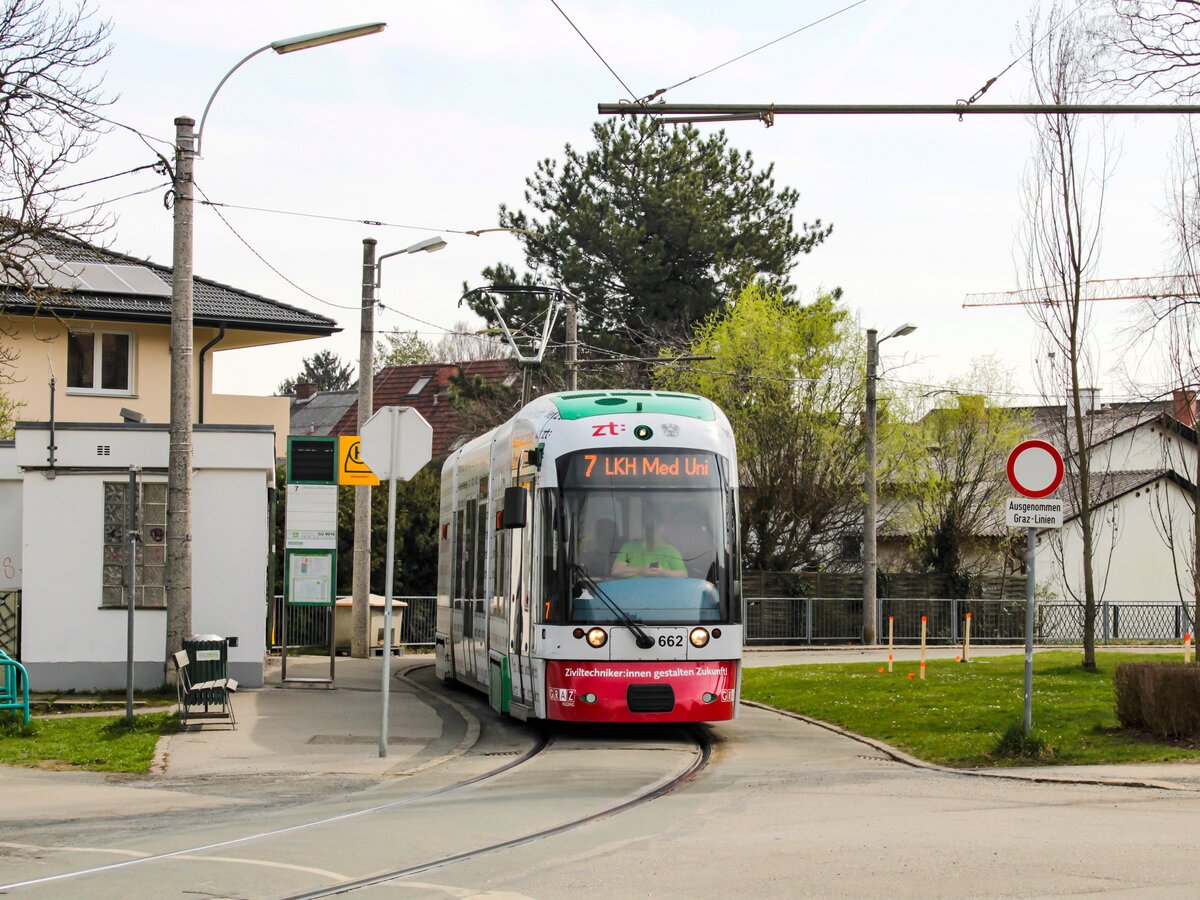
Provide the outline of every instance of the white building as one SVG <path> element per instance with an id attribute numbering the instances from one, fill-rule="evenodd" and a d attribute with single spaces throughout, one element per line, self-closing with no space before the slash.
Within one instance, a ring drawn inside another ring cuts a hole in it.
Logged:
<path id="1" fill-rule="evenodd" d="M 1183 604 L 1188 610 L 1195 609 L 1192 576 L 1195 556 L 1194 509 L 1197 453 L 1194 407 L 1176 398 L 1176 415 L 1156 414 L 1107 434 L 1091 448 L 1094 565 L 1093 574 L 1097 600 L 1110 603 Z M 1041 598 L 1083 602 L 1083 545 L 1078 503 L 1066 484 L 1059 492 L 1066 504 L 1063 529 L 1041 531 L 1036 552 L 1037 586 Z"/>
<path id="2" fill-rule="evenodd" d="M 18 423 L 14 441 L 0 443 L 0 562 L 0 591 L 21 591 L 21 658 L 35 690 L 121 688 L 126 682 L 127 615 L 124 564 L 127 552 L 126 509 L 130 466 L 140 467 L 142 553 L 134 626 L 135 686 L 153 688 L 163 683 L 165 647 L 165 508 L 169 430 L 167 424 L 57 423 L 52 434 L 49 423 Z M 263 684 L 270 524 L 268 489 L 274 485 L 275 435 L 271 426 L 197 425 L 194 429 L 192 631 L 238 639 L 229 652 L 229 674 L 247 687 Z"/>

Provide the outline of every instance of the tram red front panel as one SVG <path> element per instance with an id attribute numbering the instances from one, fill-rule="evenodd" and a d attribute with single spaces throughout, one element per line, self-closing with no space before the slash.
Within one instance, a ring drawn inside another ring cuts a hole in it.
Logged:
<path id="1" fill-rule="evenodd" d="M 738 661 L 603 662 L 599 663 L 547 660 L 546 665 L 547 717 L 552 720 L 591 722 L 679 722 L 732 720 L 735 713 Z M 669 686 L 673 692 L 673 706 L 670 711 L 636 712 L 630 710 L 630 685 L 646 692 L 652 686 Z"/>

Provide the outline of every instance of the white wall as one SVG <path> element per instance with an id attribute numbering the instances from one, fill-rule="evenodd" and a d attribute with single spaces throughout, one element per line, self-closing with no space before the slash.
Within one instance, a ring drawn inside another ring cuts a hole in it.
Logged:
<path id="1" fill-rule="evenodd" d="M 1195 478 L 1197 449 L 1195 444 L 1175 433 L 1162 427 L 1156 420 L 1142 425 L 1094 449 L 1091 457 L 1094 470 L 1124 471 L 1172 468 L 1179 474 L 1191 481 Z"/>
<path id="2" fill-rule="evenodd" d="M 1148 487 L 1126 495 L 1106 505 L 1095 521 L 1094 568 L 1097 599 L 1116 602 L 1180 603 L 1180 589 L 1176 580 L 1176 566 L 1181 580 L 1186 586 L 1191 581 L 1187 561 L 1192 552 L 1191 514 L 1182 490 L 1164 477 Z M 1064 601 L 1083 597 L 1082 535 L 1079 520 L 1075 518 L 1061 529 L 1061 558 L 1065 558 L 1066 582 L 1052 531 L 1040 534 L 1036 553 L 1036 581 L 1041 596 Z M 1175 538 L 1174 558 L 1164 536 L 1169 522 Z M 1193 602 L 1190 586 L 1182 595 L 1188 606 Z"/>
<path id="3" fill-rule="evenodd" d="M 22 581 L 21 498 L 22 492 L 21 473 L 15 462 L 15 447 L 11 445 L 0 445 L 0 591 L 20 590 Z"/>
<path id="4" fill-rule="evenodd" d="M 103 486 L 106 481 L 127 481 L 130 461 L 146 467 L 142 480 L 166 482 L 167 438 L 162 426 L 129 428 L 67 429 L 57 432 L 58 467 L 52 479 L 39 469 L 25 469 L 20 494 L 23 566 L 21 655 L 35 690 L 124 686 L 127 614 L 124 608 L 102 608 Z M 230 674 L 246 686 L 261 685 L 264 656 L 269 527 L 267 490 L 274 480 L 274 436 L 270 431 L 246 430 L 223 431 L 213 426 L 195 433 L 193 495 L 193 633 L 238 636 L 239 646 L 230 650 Z M 165 653 L 165 610 L 139 609 L 135 611 L 135 678 L 139 688 L 161 683 Z M 48 430 L 18 427 L 15 456 L 29 466 L 44 466 Z M 97 445 L 111 448 L 108 457 L 97 457 Z M 6 455 L 12 457 L 14 450 L 0 447 L 0 468 Z M 102 462 L 110 471 L 94 471 Z"/>

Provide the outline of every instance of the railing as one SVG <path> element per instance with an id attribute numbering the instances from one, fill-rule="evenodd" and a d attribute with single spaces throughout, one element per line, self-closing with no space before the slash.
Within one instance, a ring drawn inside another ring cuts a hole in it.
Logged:
<path id="1" fill-rule="evenodd" d="M 22 664 L 9 657 L 7 653 L 0 651 L 0 710 L 9 709 L 20 709 L 23 714 L 23 724 L 28 724 L 30 718 L 29 699 L 29 681 L 27 672 Z"/>
<path id="2" fill-rule="evenodd" d="M 317 648 L 326 653 L 329 645 L 330 608 L 326 606 L 306 606 L 289 604 L 286 611 L 286 638 L 289 649 Z M 433 646 L 435 637 L 436 615 L 436 596 L 401 596 L 393 599 L 409 604 L 400 617 L 399 639 L 393 642 L 406 647 Z M 283 597 L 277 595 L 271 605 L 267 623 L 267 646 L 270 651 L 281 651 L 283 617 Z"/>
<path id="3" fill-rule="evenodd" d="M 1023 643 L 1025 636 L 1025 600 L 880 599 L 880 640 L 886 640 L 888 619 L 891 615 L 895 642 L 910 643 L 920 640 L 921 616 L 925 616 L 929 643 L 959 643 L 967 612 L 972 614 L 971 641 L 978 643 Z M 862 640 L 862 598 L 755 598 L 745 599 L 745 643 L 838 643 Z M 1103 603 L 1098 604 L 1095 634 L 1099 644 L 1131 640 L 1143 641 L 1178 640 L 1193 629 L 1189 610 L 1179 604 Z M 1077 603 L 1039 602 L 1035 612 L 1035 641 L 1041 643 L 1081 644 L 1083 632 L 1083 607 Z"/>
<path id="4" fill-rule="evenodd" d="M 0 652 L 4 652 L 11 658 L 19 658 L 20 634 L 20 591 L 0 591 Z"/>

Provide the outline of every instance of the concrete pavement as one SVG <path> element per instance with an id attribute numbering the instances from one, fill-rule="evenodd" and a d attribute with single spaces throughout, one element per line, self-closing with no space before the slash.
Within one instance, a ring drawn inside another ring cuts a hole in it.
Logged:
<path id="1" fill-rule="evenodd" d="M 388 757 L 378 757 L 381 711 L 380 660 L 337 659 L 334 687 L 282 685 L 277 664 L 269 670 L 265 688 L 238 692 L 234 698 L 238 729 L 212 723 L 161 739 L 153 770 L 147 777 L 0 767 L 0 833 L 18 835 L 22 825 L 76 821 L 119 815 L 132 816 L 312 799 L 365 789 L 395 777 L 408 776 L 470 752 L 480 737 L 480 720 L 491 720 L 479 701 L 461 693 L 422 686 L 420 678 L 393 678 L 390 692 Z M 1066 767 L 1054 766 L 1003 770 L 995 774 L 1008 778 L 1133 783 L 1200 791 L 1200 764 Z M 778 648 L 747 651 L 746 667 L 860 660 L 886 660 L 886 650 L 848 647 L 823 650 Z M 289 676 L 312 676 L 327 670 L 327 660 L 298 658 L 289 662 Z M 412 657 L 392 661 L 397 671 L 432 658 Z M 956 648 L 932 648 L 929 658 L 954 657 Z M 978 648 L 977 655 L 1019 652 L 1018 648 Z M 873 742 L 898 760 L 923 765 L 899 752 Z M 917 647 L 897 650 L 897 659 L 916 659 Z"/>

